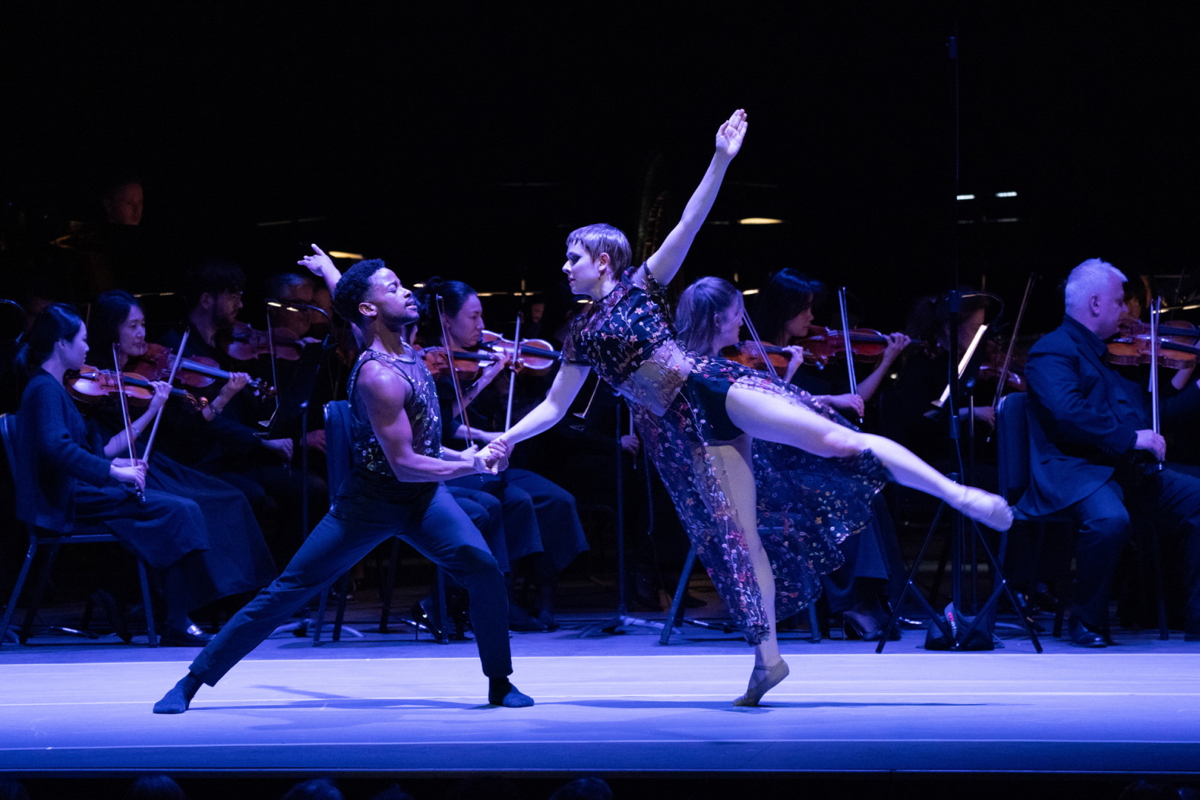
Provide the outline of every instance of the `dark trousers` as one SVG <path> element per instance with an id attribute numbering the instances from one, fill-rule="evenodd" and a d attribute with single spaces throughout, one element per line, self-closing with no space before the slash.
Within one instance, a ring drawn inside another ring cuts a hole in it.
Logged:
<path id="1" fill-rule="evenodd" d="M 1187 596 L 1186 627 L 1187 632 L 1200 633 L 1200 479 L 1175 471 L 1169 466 L 1160 473 L 1147 477 L 1111 479 L 1090 496 L 1069 507 L 1079 529 L 1076 557 L 1075 611 L 1088 626 L 1100 631 L 1107 628 L 1108 606 L 1113 578 L 1122 550 L 1132 533 L 1131 512 L 1154 524 L 1163 541 L 1179 544 Z"/>
<path id="2" fill-rule="evenodd" d="M 442 484 L 403 502 L 382 497 L 354 475 L 344 483 L 329 513 L 319 523 L 278 578 L 235 615 L 191 664 L 190 671 L 211 686 L 313 596 L 327 589 L 339 577 L 383 541 L 397 534 L 467 588 L 470 599 L 470 616 L 484 672 L 489 678 L 504 678 L 512 672 L 507 620 L 508 608 L 504 578 L 479 532 Z"/>

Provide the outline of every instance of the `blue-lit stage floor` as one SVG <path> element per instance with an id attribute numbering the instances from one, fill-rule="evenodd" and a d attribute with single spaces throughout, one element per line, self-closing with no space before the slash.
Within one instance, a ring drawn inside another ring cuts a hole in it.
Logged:
<path id="1" fill-rule="evenodd" d="M 663 648 L 654 631 L 637 628 L 622 636 L 584 636 L 585 620 L 570 621 L 559 633 L 514 635 L 515 684 L 538 700 L 533 709 L 513 710 L 482 706 L 485 690 L 473 643 L 440 644 L 378 634 L 317 647 L 286 634 L 267 641 L 214 688 L 202 688 L 189 714 L 152 716 L 150 705 L 185 672 L 192 651 L 99 643 L 49 636 L 0 650 L 0 770 L 33 776 L 162 770 L 176 775 L 274 771 L 449 775 L 477 771 L 517 771 L 529 776 L 583 772 L 622 775 L 665 773 L 939 773 L 1084 774 L 1200 773 L 1200 644 L 1158 641 L 1150 634 L 1121 634 L 1122 646 L 1087 652 L 1047 638 L 1045 654 L 1036 655 L 1027 639 L 1014 639 L 994 653 L 935 653 L 922 650 L 923 633 L 911 632 L 877 656 L 869 644 L 828 640 L 816 645 L 794 633 L 783 645 L 793 673 L 757 710 L 730 706 L 748 677 L 752 653 L 737 637 L 690 629 Z"/>

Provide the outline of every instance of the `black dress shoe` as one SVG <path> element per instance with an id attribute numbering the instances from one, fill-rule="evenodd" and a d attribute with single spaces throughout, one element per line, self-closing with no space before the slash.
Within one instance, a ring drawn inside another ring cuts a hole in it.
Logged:
<path id="1" fill-rule="evenodd" d="M 162 646 L 197 647 L 204 647 L 212 640 L 213 636 L 204 632 L 197 625 L 191 625 L 185 630 L 167 627 L 159 638 Z"/>
<path id="2" fill-rule="evenodd" d="M 1102 648 L 1108 646 L 1109 640 L 1102 634 L 1092 630 L 1076 615 L 1072 615 L 1068 627 L 1068 637 L 1075 646 L 1091 648 Z"/>

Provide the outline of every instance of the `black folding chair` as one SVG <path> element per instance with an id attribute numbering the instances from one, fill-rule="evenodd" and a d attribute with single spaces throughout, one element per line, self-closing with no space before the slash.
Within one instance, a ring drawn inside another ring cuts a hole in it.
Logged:
<path id="1" fill-rule="evenodd" d="M 102 543 L 116 543 L 126 549 L 120 539 L 102 525 L 79 526 L 69 533 L 52 532 L 26 523 L 29 540 L 28 548 L 0 622 L 0 647 L 4 643 L 23 588 L 39 549 L 44 547 L 47 552 L 36 582 L 32 603 L 28 608 L 17 639 L 24 645 L 31 634 L 34 618 L 49 580 L 50 572 L 60 546 L 67 545 Z M 146 565 L 140 557 L 137 562 L 146 619 L 149 647 L 157 647 L 158 643 Z M 0 418 L 0 431 L 11 477 L 16 471 L 14 440 L 17 417 L 13 414 L 2 414 Z"/>

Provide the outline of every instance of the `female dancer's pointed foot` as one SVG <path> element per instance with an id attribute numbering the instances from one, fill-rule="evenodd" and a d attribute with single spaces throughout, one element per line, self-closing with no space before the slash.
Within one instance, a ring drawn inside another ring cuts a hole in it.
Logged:
<path id="1" fill-rule="evenodd" d="M 490 705 L 514 708 L 529 707 L 535 704 L 533 698 L 522 693 L 506 679 L 498 681 L 492 681 L 489 686 L 488 701 Z"/>
<path id="2" fill-rule="evenodd" d="M 977 488 L 961 486 L 962 493 L 957 508 L 965 515 L 998 531 L 1008 530 L 1013 524 L 1013 513 L 1011 508 L 1002 497 Z"/>
<path id="3" fill-rule="evenodd" d="M 755 666 L 752 672 L 751 683 L 745 694 L 735 699 L 732 705 L 739 706 L 758 706 L 761 699 L 767 692 L 785 679 L 789 675 L 790 670 L 786 662 L 781 660 L 771 667 L 764 665 Z M 755 682 L 755 676 L 763 676 Z"/>

